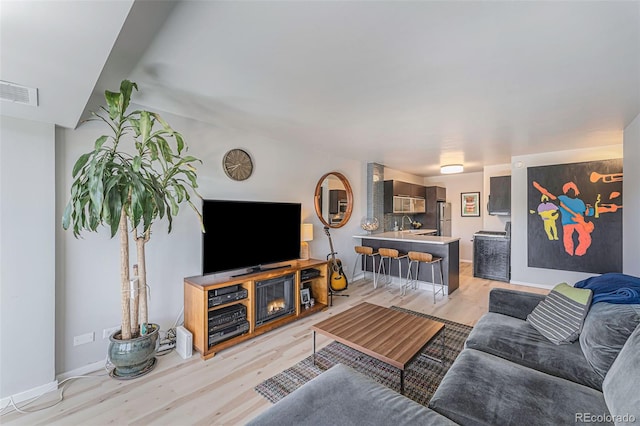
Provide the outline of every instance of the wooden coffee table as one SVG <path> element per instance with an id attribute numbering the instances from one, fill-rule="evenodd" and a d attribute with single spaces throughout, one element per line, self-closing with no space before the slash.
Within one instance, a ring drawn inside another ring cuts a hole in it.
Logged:
<path id="1" fill-rule="evenodd" d="M 414 315 L 372 304 L 365 302 L 311 326 L 313 333 L 313 358 L 315 366 L 316 342 L 316 332 L 328 336 L 345 345 L 395 367 L 400 370 L 400 394 L 404 393 L 404 372 L 408 365 L 419 355 L 421 350 L 438 336 L 441 336 L 442 350 L 441 359 L 429 358 L 439 362 L 444 362 L 444 335 L 445 324 Z"/>

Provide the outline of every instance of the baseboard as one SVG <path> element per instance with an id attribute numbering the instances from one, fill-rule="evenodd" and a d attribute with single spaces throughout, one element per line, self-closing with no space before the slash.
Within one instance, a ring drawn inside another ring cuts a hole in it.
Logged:
<path id="1" fill-rule="evenodd" d="M 104 369 L 106 362 L 106 357 L 105 360 L 100 361 L 90 364 L 81 367 L 67 372 L 62 373 L 57 376 L 57 381 L 61 382 L 69 378 L 74 377 L 86 375 L 95 372 L 99 370 Z"/>
<path id="2" fill-rule="evenodd" d="M 509 284 L 524 286 L 538 288 L 548 289 L 552 289 L 555 285 L 556 284 L 551 285 L 545 284 L 540 284 L 524 282 L 511 280 Z"/>
<path id="3" fill-rule="evenodd" d="M 36 398 L 43 394 L 56 390 L 58 387 L 58 380 L 54 381 L 26 391 L 15 394 L 0 400 L 0 408 L 5 407 L 11 403 L 11 399 L 16 404 Z"/>

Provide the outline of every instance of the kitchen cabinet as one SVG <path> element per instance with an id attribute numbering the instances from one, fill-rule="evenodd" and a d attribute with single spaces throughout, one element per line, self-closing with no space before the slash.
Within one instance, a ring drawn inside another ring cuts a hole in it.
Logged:
<path id="1" fill-rule="evenodd" d="M 345 206 L 346 208 L 347 199 L 347 195 L 346 190 L 329 190 L 329 214 L 338 214 L 342 211 L 340 207 Z"/>
<path id="2" fill-rule="evenodd" d="M 426 211 L 424 227 L 430 229 L 438 229 L 437 223 L 438 219 L 437 214 L 437 203 L 446 201 L 446 188 L 442 187 L 434 186 L 425 187 L 426 191 Z"/>
<path id="3" fill-rule="evenodd" d="M 511 215 L 511 176 L 490 177 L 490 190 L 488 206 L 488 213 L 491 215 Z"/>
<path id="4" fill-rule="evenodd" d="M 421 199 L 425 199 L 426 197 L 426 187 L 425 187 L 421 185 L 411 184 L 410 192 L 411 196 L 417 198 Z"/>
<path id="5" fill-rule="evenodd" d="M 384 213 L 425 213 L 425 186 L 394 180 L 384 181 Z"/>
<path id="6" fill-rule="evenodd" d="M 474 277 L 510 282 L 510 240 L 507 236 L 502 237 L 491 235 L 487 235 L 475 234 L 473 242 L 473 273 Z"/>
<path id="7" fill-rule="evenodd" d="M 431 187 L 426 187 L 426 193 L 427 201 L 431 201 L 435 202 L 440 201 L 446 201 L 446 188 L 442 187 L 434 186 L 429 186 Z"/>

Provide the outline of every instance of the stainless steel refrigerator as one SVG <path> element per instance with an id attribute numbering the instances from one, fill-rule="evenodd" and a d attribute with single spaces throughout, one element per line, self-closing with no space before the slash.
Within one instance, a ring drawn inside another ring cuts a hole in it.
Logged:
<path id="1" fill-rule="evenodd" d="M 445 202 L 437 202 L 436 216 L 436 222 L 438 231 L 437 236 L 451 236 L 451 203 Z"/>

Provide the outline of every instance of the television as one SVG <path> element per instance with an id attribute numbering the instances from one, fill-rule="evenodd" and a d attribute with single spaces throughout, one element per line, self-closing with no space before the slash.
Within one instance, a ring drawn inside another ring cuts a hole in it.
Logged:
<path id="1" fill-rule="evenodd" d="M 202 212 L 205 231 L 202 238 L 202 252 L 203 256 L 202 269 L 203 275 L 226 271 L 245 269 L 244 273 L 248 273 L 275 268 L 268 265 L 272 264 L 299 259 L 301 231 L 301 203 L 217 200 L 204 200 Z M 236 275 L 243 275 L 242 271 Z"/>

